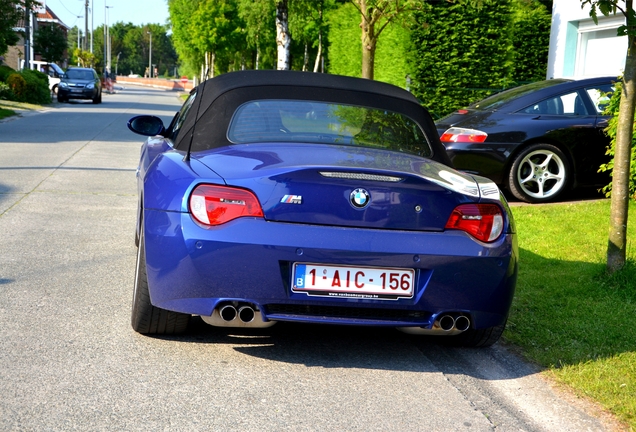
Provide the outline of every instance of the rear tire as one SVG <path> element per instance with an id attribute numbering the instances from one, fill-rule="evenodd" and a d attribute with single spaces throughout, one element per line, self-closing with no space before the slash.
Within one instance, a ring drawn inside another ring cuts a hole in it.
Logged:
<path id="1" fill-rule="evenodd" d="M 454 336 L 445 337 L 444 342 L 449 345 L 461 347 L 468 347 L 479 348 L 492 346 L 494 344 L 499 340 L 506 326 L 505 321 L 502 325 L 481 329 L 476 329 L 470 328 L 461 334 Z"/>
<path id="2" fill-rule="evenodd" d="M 523 149 L 515 158 L 508 176 L 508 188 L 515 197 L 523 201 L 531 203 L 541 203 L 553 200 L 564 192 L 570 182 L 571 171 L 569 163 L 566 157 L 560 149 L 553 145 L 547 144 L 536 144 Z"/>
<path id="3" fill-rule="evenodd" d="M 190 321 L 191 315 L 166 310 L 153 306 L 151 302 L 148 287 L 145 256 L 145 247 L 142 234 L 140 240 L 138 249 L 134 292 L 132 308 L 131 321 L 132 326 L 135 331 L 142 334 L 153 334 L 160 335 L 177 334 L 185 332 Z"/>

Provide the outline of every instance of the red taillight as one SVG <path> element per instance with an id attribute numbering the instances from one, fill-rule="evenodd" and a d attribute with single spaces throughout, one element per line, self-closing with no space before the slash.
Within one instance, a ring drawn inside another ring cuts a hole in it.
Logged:
<path id="1" fill-rule="evenodd" d="M 503 230 L 503 217 L 502 212 L 499 206 L 492 204 L 463 204 L 454 209 L 447 222 L 445 228 L 450 229 L 462 230 L 479 240 L 485 242 L 490 242 L 496 240 L 501 234 Z"/>
<path id="2" fill-rule="evenodd" d="M 231 187 L 211 185 L 199 185 L 194 190 L 191 195 L 189 202 L 190 211 L 194 218 L 199 222 L 206 225 L 219 225 L 241 217 L 263 217 L 263 213 L 259 202 L 255 195 L 250 191 Z"/>
<path id="3" fill-rule="evenodd" d="M 488 135 L 482 131 L 472 129 L 458 128 L 450 128 L 444 132 L 440 138 L 441 142 L 456 143 L 481 143 L 485 141 Z"/>

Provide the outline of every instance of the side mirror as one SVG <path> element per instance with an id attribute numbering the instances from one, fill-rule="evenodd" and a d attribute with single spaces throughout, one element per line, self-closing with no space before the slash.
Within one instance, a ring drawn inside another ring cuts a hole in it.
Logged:
<path id="1" fill-rule="evenodd" d="M 151 136 L 162 135 L 165 131 L 163 123 L 161 119 L 155 116 L 143 115 L 131 118 L 128 122 L 127 125 L 130 130 L 135 133 L 146 136 Z"/>

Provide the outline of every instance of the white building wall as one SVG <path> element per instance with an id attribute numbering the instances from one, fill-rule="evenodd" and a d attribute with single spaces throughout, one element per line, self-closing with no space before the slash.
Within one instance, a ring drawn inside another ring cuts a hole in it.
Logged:
<path id="1" fill-rule="evenodd" d="M 615 76 L 621 74 L 624 66 L 627 44 L 627 36 L 618 37 L 616 31 L 625 21 L 622 14 L 606 17 L 600 15 L 597 26 L 589 16 L 589 5 L 582 9 L 580 0 L 553 0 L 552 21 L 548 62 L 547 78 L 578 78 L 602 76 Z"/>

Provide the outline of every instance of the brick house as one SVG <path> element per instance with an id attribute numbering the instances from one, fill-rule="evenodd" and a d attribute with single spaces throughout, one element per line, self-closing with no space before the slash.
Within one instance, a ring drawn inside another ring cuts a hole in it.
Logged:
<path id="1" fill-rule="evenodd" d="M 58 27 L 63 31 L 65 36 L 68 34 L 69 27 L 65 24 L 59 18 L 46 4 L 44 0 L 41 6 L 36 8 L 36 10 L 31 14 L 30 21 L 31 30 L 30 34 L 31 48 L 33 45 L 33 34 L 42 26 L 54 25 Z M 25 41 L 23 37 L 25 29 L 25 20 L 23 18 L 14 29 L 18 33 L 20 38 L 16 45 L 9 47 L 7 52 L 4 56 L 4 63 L 12 68 L 17 69 L 21 69 L 24 59 L 24 53 L 26 52 Z M 38 52 L 31 52 L 30 61 L 41 61 L 41 57 Z M 66 60 L 62 66 L 66 68 Z"/>

